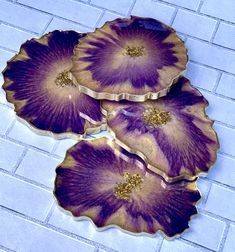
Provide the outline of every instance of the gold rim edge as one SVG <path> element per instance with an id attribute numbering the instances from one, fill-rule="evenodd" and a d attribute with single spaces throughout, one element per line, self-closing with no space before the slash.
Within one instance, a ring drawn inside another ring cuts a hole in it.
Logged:
<path id="1" fill-rule="evenodd" d="M 21 46 L 18 52 L 12 57 L 8 60 L 5 67 L 2 72 L 3 77 L 4 81 L 1 88 L 4 90 L 6 99 L 8 103 L 13 107 L 10 108 L 14 109 L 15 114 L 17 119 L 25 125 L 30 129 L 36 133 L 43 136 L 48 136 L 52 137 L 57 140 L 67 139 L 69 138 L 75 140 L 80 140 L 86 137 L 87 135 L 92 134 L 96 134 L 103 130 L 106 130 L 106 122 L 104 121 L 100 124 L 102 125 L 97 125 L 97 127 L 91 128 L 86 129 L 84 133 L 82 134 L 78 134 L 71 132 L 58 133 L 54 133 L 53 131 L 39 129 L 31 123 L 17 115 L 17 111 L 16 110 L 15 105 L 9 98 L 8 93 L 9 92 L 4 89 L 7 84 L 8 84 L 6 78 L 5 80 L 4 74 L 8 68 L 8 64 L 16 59 L 23 53 L 24 53 L 22 46 Z M 53 32 L 57 31 L 62 32 L 67 32 L 72 31 L 74 30 L 60 30 L 56 29 L 56 30 L 49 32 L 38 38 L 32 38 L 27 40 L 22 44 L 24 44 L 30 41 L 39 41 L 44 39 L 50 36 Z M 92 121 L 82 115 L 80 115 L 82 118 L 93 124 Z M 74 31 L 76 32 L 80 34 L 87 34 L 84 32 Z M 98 124 L 97 122 L 94 126 Z"/>
<path id="2" fill-rule="evenodd" d="M 176 35 L 177 39 L 181 42 L 185 49 L 186 57 L 185 67 L 179 73 L 179 74 L 172 78 L 170 84 L 165 88 L 157 92 L 149 92 L 142 95 L 131 94 L 127 93 L 113 94 L 105 92 L 98 92 L 91 89 L 80 84 L 78 79 L 74 76 L 78 84 L 79 90 L 79 91 L 96 99 L 100 100 L 104 99 L 118 101 L 123 100 L 123 99 L 135 102 L 143 102 L 149 99 L 154 100 L 155 100 L 166 95 L 170 90 L 172 86 L 173 85 L 177 82 L 180 77 L 184 75 L 185 71 L 186 71 L 188 62 L 189 62 L 188 49 L 185 45 L 185 43 L 177 34 L 176 30 L 160 21 L 156 19 L 155 20 L 162 24 L 172 31 Z M 98 28 L 97 28 L 92 32 L 88 32 L 85 34 L 94 33 L 100 29 L 108 23 L 112 23 L 117 19 L 110 21 L 106 21 L 105 24 Z M 72 61 L 73 61 L 75 53 L 76 48 L 75 46 L 73 53 L 74 51 L 74 55 L 72 57 Z M 131 18 L 122 18 L 122 20 L 128 20 Z M 132 15 L 131 15 L 130 17 L 137 17 Z M 143 18 L 149 18 L 147 17 L 140 17 Z M 82 39 L 81 37 L 81 41 L 82 43 Z"/>
<path id="3" fill-rule="evenodd" d="M 53 194 L 55 199 L 58 204 L 60 210 L 68 216 L 73 217 L 71 218 L 75 221 L 89 220 L 92 225 L 95 229 L 96 231 L 101 232 L 107 230 L 112 227 L 116 228 L 120 231 L 124 233 L 132 235 L 137 237 L 142 236 L 150 237 L 151 238 L 156 237 L 159 233 L 166 239 L 170 241 L 176 238 L 178 238 L 190 228 L 190 224 L 183 232 L 179 233 L 178 233 L 171 237 L 166 235 L 162 229 L 157 230 L 154 234 L 152 234 L 145 232 L 133 233 L 135 232 L 128 231 L 120 227 L 119 225 L 115 224 L 110 224 L 106 226 L 101 227 L 97 227 L 93 221 L 93 219 L 87 216 L 80 216 L 78 217 L 74 215 L 71 211 L 66 209 L 62 207 L 55 193 L 56 184 L 56 180 L 57 176 L 56 176 L 54 181 L 54 185 Z M 194 181 L 188 181 L 189 183 L 193 183 L 194 185 L 193 189 L 190 190 L 194 191 L 198 191 L 200 195 L 200 199 L 193 204 L 192 204 L 195 208 L 196 209 L 196 213 L 190 216 L 189 221 L 188 219 L 188 223 L 189 225 L 192 220 L 192 219 L 196 217 L 198 213 L 198 205 L 202 199 L 202 195 L 198 187 L 197 183 L 198 177 L 196 177 Z M 101 138 L 93 139 L 82 139 L 72 146 L 66 151 L 65 157 L 67 156 L 69 151 L 77 144 L 81 141 L 85 141 L 90 142 L 103 138 L 110 142 L 115 143 L 110 146 L 115 150 L 117 150 L 114 146 L 115 144 L 119 145 L 116 141 L 115 139 L 110 139 L 106 137 L 101 137 Z M 55 171 L 58 171 L 57 170 L 63 162 L 64 160 L 56 167 Z"/>
<path id="4" fill-rule="evenodd" d="M 101 103 L 101 109 L 103 114 L 107 117 L 106 120 L 107 127 L 106 129 L 112 136 L 120 146 L 129 152 L 137 155 L 144 160 L 147 164 L 148 168 L 162 177 L 166 182 L 171 183 L 184 179 L 188 181 L 192 181 L 196 178 L 202 176 L 206 176 L 216 162 L 218 157 L 217 153 L 220 147 L 219 139 L 218 136 L 217 132 L 213 129 L 214 120 L 211 120 L 207 114 L 206 115 L 206 110 L 209 105 L 209 102 L 204 98 L 205 99 L 207 103 L 204 107 L 203 110 L 203 114 L 204 116 L 208 121 L 210 128 L 210 129 L 214 134 L 216 138 L 217 144 L 215 151 L 216 154 L 214 162 L 209 166 L 207 171 L 205 172 L 199 172 L 196 174 L 192 176 L 188 175 L 182 175 L 175 177 L 170 177 L 166 175 L 163 171 L 156 167 L 152 165 L 151 164 L 146 156 L 141 152 L 130 147 L 117 138 L 116 134 L 109 126 L 108 121 L 109 112 L 103 108 Z M 195 89 L 196 89 L 199 94 L 204 97 L 198 89 L 193 87 Z"/>

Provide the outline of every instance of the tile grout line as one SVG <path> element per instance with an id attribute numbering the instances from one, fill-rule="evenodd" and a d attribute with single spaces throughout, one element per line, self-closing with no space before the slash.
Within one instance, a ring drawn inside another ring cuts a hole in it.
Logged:
<path id="1" fill-rule="evenodd" d="M 210 45 L 215 47 L 217 48 L 221 48 L 225 49 L 234 53 L 234 50 L 228 47 L 212 43 L 209 42 L 211 41 L 206 40 L 196 37 L 180 32 L 177 33 L 184 35 L 182 36 L 187 36 L 188 38 L 203 42 Z M 68 21 L 81 26 L 85 28 L 93 29 L 94 27 L 87 26 L 80 23 L 75 22 L 71 20 L 60 17 L 61 16 L 52 15 L 52 18 L 57 18 Z M 4 47 L 2 48 L 11 52 L 17 52 L 17 51 L 7 48 Z M 211 67 L 213 66 L 208 66 L 214 69 L 216 69 L 220 70 L 222 69 Z M 7 25 L 10 27 L 16 28 L 10 24 Z M 227 73 L 233 75 L 235 75 L 235 74 L 228 72 L 224 71 Z M 39 35 L 39 33 L 33 33 L 33 35 Z M 97 22 L 95 26 L 97 25 L 98 21 Z M 46 13 L 45 11 L 44 13 Z M 50 14 L 49 12 L 48 14 Z M 1 45 L 0 47 L 1 49 Z M 198 63 L 200 63 L 199 61 Z"/>
<path id="2" fill-rule="evenodd" d="M 0 209 L 12 215 L 23 219 L 27 221 L 29 221 L 42 227 L 44 227 L 52 231 L 54 231 L 71 238 L 76 240 L 81 241 L 87 244 L 89 244 L 95 247 L 101 248 L 107 250 L 107 249 L 111 252 L 118 252 L 118 251 L 111 248 L 107 247 L 102 244 L 101 243 L 90 240 L 79 235 L 77 235 L 71 232 L 55 226 L 48 223 L 44 223 L 44 222 L 32 217 L 26 215 L 17 211 L 15 211 L 11 209 L 4 206 L 0 205 Z"/>
<path id="3" fill-rule="evenodd" d="M 75 23 L 83 26 L 89 28 L 93 28 L 89 26 L 87 26 L 85 25 L 69 19 L 59 16 L 55 14 L 50 13 L 46 11 L 44 11 L 35 7 L 30 6 L 19 2 L 16 2 L 16 5 L 23 6 L 29 9 L 32 9 L 37 11 L 41 13 L 52 15 L 54 17 L 66 20 L 67 21 L 71 21 Z M 95 5 L 91 3 L 89 4 L 87 4 L 81 1 L 77 0 L 71 0 L 73 1 L 81 3 L 87 6 L 90 6 L 95 8 L 101 11 L 105 10 L 106 11 L 110 12 L 114 14 L 124 16 L 124 14 L 122 13 L 117 12 L 106 8 Z M 3 0 L 5 1 L 7 0 Z"/>
<path id="4" fill-rule="evenodd" d="M 49 221 L 54 212 L 54 211 L 56 207 L 56 199 L 54 198 L 54 201 L 50 209 L 49 210 L 47 215 L 44 221 L 45 225 L 47 222 L 49 225 Z M 54 197 L 54 195 L 52 196 Z"/>
<path id="5" fill-rule="evenodd" d="M 203 16 L 213 19 L 223 22 L 228 24 L 235 25 L 235 22 L 233 22 L 221 19 L 217 17 L 200 12 L 199 14 L 196 10 L 195 10 L 181 6 L 171 3 L 167 2 L 164 1 L 166 0 L 153 0 L 153 2 L 157 2 L 162 3 L 168 6 L 177 7 L 180 9 L 187 11 L 191 13 L 197 14 Z"/>
<path id="6" fill-rule="evenodd" d="M 216 94 L 216 91 L 219 84 L 221 80 L 222 76 L 222 72 L 218 72 L 220 73 L 218 74 L 216 82 L 212 90 L 212 93 L 215 94 Z"/>
<path id="7" fill-rule="evenodd" d="M 155 252 L 160 252 L 164 241 L 164 237 L 161 237 L 161 240 L 157 247 L 156 246 Z"/>
<path id="8" fill-rule="evenodd" d="M 200 209 L 200 213 L 201 213 L 208 216 L 221 221 L 225 223 L 231 223 L 235 224 L 235 220 L 233 220 L 226 218 L 214 213 L 208 211 L 204 209 Z"/>
<path id="9" fill-rule="evenodd" d="M 213 120 L 214 122 L 222 126 L 224 126 L 230 129 L 235 129 L 235 126 L 231 125 L 228 124 L 218 120 Z M 235 155 L 230 155 L 233 156 Z"/>
<path id="10" fill-rule="evenodd" d="M 200 87 L 197 87 L 198 90 L 200 91 L 200 90 L 204 92 L 215 96 L 216 97 L 218 97 L 224 100 L 230 101 L 234 102 L 235 99 L 230 97 L 225 96 L 218 93 L 212 93 L 214 92 Z"/>
<path id="11" fill-rule="evenodd" d="M 228 223 L 226 223 L 226 226 L 224 231 L 223 234 L 220 244 L 218 252 L 222 252 L 224 248 L 227 236 L 230 228 L 230 224 Z"/>
<path id="12" fill-rule="evenodd" d="M 12 170 L 12 173 L 15 174 L 18 168 L 22 162 L 28 151 L 28 150 L 25 146 L 24 149 L 18 160 L 17 160 L 16 164 Z"/>
<path id="13" fill-rule="evenodd" d="M 185 239 L 185 238 L 180 237 L 179 240 L 180 240 L 184 243 L 192 246 L 195 248 L 199 248 L 204 250 L 199 252 L 203 252 L 214 252 L 214 251 L 208 248 L 201 245 Z"/>
<path id="14" fill-rule="evenodd" d="M 94 7 L 101 10 L 107 11 L 114 14 L 124 16 L 126 15 L 123 13 L 118 12 L 104 7 L 94 4 L 91 2 L 89 4 L 85 4 L 85 5 Z M 76 1 L 84 4 L 85 3 L 79 0 Z"/>
<path id="15" fill-rule="evenodd" d="M 104 15 L 106 11 L 104 10 L 103 10 L 100 15 L 96 22 L 95 26 L 94 27 L 94 28 L 98 27 L 98 26 Z"/>
<path id="16" fill-rule="evenodd" d="M 180 240 L 187 242 L 189 242 L 189 244 L 193 244 L 196 248 L 196 246 L 201 248 L 204 249 L 204 250 L 210 252 L 208 251 L 212 252 L 216 252 L 215 251 L 208 248 L 202 245 L 198 244 L 195 242 L 188 240 L 185 238 L 181 237 Z"/>
<path id="17" fill-rule="evenodd" d="M 9 127 L 7 129 L 5 133 L 5 136 L 9 136 L 8 135 L 14 126 L 16 122 L 16 117 L 11 123 Z"/>
<path id="18" fill-rule="evenodd" d="M 129 8 L 129 9 L 126 16 L 130 16 L 131 15 L 131 11 L 132 12 L 137 0 L 133 0 L 133 1 L 130 7 Z"/>
<path id="19" fill-rule="evenodd" d="M 204 2 L 205 1 L 201 0 L 198 7 L 196 11 L 197 13 L 202 14 L 200 12 L 202 7 L 204 3 Z"/>
<path id="20" fill-rule="evenodd" d="M 217 69 L 218 72 L 219 70 L 219 76 L 218 78 L 220 79 L 222 75 L 224 72 L 219 69 Z M 208 91 L 210 93 L 213 95 L 217 94 L 216 93 L 216 89 L 215 86 L 212 92 Z M 231 127 L 226 125 L 222 122 L 216 121 L 216 123 L 218 123 L 230 128 L 235 126 L 231 126 Z M 58 144 L 58 141 L 55 142 L 52 153 L 53 152 Z M 197 245 L 198 247 L 198 244 L 189 242 L 188 240 L 182 240 L 187 243 Z M 211 181 L 212 183 L 210 183 L 210 188 L 211 190 L 211 187 L 213 182 L 214 181 L 209 179 L 204 181 L 207 181 L 205 182 Z M 223 238 L 226 238 L 227 233 L 224 230 L 223 237 Z M 221 98 L 228 100 L 226 96 L 221 96 Z M 209 68 L 216 70 L 215 68 L 210 66 L 206 66 Z M 45 154 L 49 156 L 53 156 L 51 155 L 45 151 L 46 153 L 42 152 Z M 50 209 L 50 210 L 47 217 L 49 222 L 50 217 L 48 217 L 50 212 L 52 209 Z M 99 247 L 96 247 L 95 245 L 95 252 L 97 252 Z M 226 227 L 230 225 L 229 224 L 230 222 L 226 222 Z M 219 83 L 219 80 L 216 81 L 217 87 Z M 231 73 L 227 73 L 233 76 L 235 76 L 235 75 Z M 209 193 L 210 191 L 209 189 L 207 196 L 208 199 Z M 213 250 L 208 250 L 208 248 L 204 248 L 208 251 L 212 251 Z M 104 10 L 104 8 L 102 13 L 104 14 L 106 10 Z M 221 246 L 225 246 L 224 245 L 224 244 L 222 245 L 222 241 L 220 245 Z M 209 43 L 210 45 L 214 45 L 213 43 Z M 203 4 L 203 1 L 201 1 L 200 4 Z M 217 20 L 217 25 L 220 21 Z M 216 32 L 215 31 L 213 35 L 215 36 Z M 198 63 L 194 62 L 199 65 L 201 63 Z M 222 153 L 222 155 L 228 155 Z M 55 16 L 52 16 L 52 20 L 54 17 Z M 97 25 L 98 23 L 98 22 L 99 18 L 97 21 Z M 73 21 L 69 20 L 67 20 L 71 22 Z M 230 49 L 226 47 L 224 47 L 227 49 Z M 198 6 L 198 10 L 199 12 L 199 8 Z M 233 102 L 234 102 L 232 98 L 231 98 Z M 205 247 L 200 246 L 203 248 Z M 108 10 L 109 12 L 111 11 L 109 10 Z M 47 29 L 46 27 L 45 31 Z M 224 185 L 223 182 L 222 185 Z M 172 22 L 173 24 L 173 19 Z M 12 142 L 11 139 L 10 141 Z M 24 146 L 26 145 L 21 145 Z M 29 147 L 24 147 L 27 148 Z M 164 2 L 163 0 L 162 2 Z M 194 38 L 193 36 L 192 38 Z M 197 39 L 196 37 L 195 39 Z M 205 40 L 204 42 L 206 42 Z M 233 156 L 232 158 L 234 158 Z M 225 220 L 227 221 L 227 219 Z M 34 223 L 36 223 L 35 221 Z M 225 239 L 224 240 L 225 243 Z M 188 9 L 187 10 L 188 12 Z M 213 42 L 213 39 L 212 40 Z M 26 151 L 27 153 L 27 150 Z M 163 243 L 163 240 L 162 241 Z M 106 249 L 107 251 L 107 248 Z"/>
<path id="21" fill-rule="evenodd" d="M 17 53 L 17 51 L 6 47 L 0 45 L 0 49 L 10 53 Z"/>
<path id="22" fill-rule="evenodd" d="M 235 187 L 233 186 L 228 185 L 218 181 L 211 179 L 207 177 L 204 177 L 204 180 L 205 181 L 211 182 L 211 186 L 216 185 L 222 187 L 223 189 L 227 189 L 234 192 L 235 194 Z M 210 191 L 210 189 L 208 192 L 208 196 Z M 199 177 L 202 179 L 203 177 Z"/>
<path id="23" fill-rule="evenodd" d="M 54 155 L 56 155 L 55 152 L 59 145 L 59 141 L 57 140 L 54 145 L 51 152 L 50 153 Z"/>
<path id="24" fill-rule="evenodd" d="M 40 33 L 41 36 L 44 34 L 51 23 L 53 21 L 54 17 L 52 16 L 45 26 Z"/>
<path id="25" fill-rule="evenodd" d="M 170 25 L 171 26 L 173 26 L 173 24 L 177 15 L 179 9 L 180 8 L 176 7 L 174 12 L 171 18 Z"/>
<path id="26" fill-rule="evenodd" d="M 37 187 L 39 188 L 47 191 L 50 192 L 52 191 L 52 188 L 49 187 L 36 181 L 29 179 L 25 177 L 8 171 L 2 168 L 0 168 L 0 174 L 4 174 L 16 179 L 21 180 L 19 181 L 24 182 Z"/>
<path id="27" fill-rule="evenodd" d="M 213 43 L 214 39 L 217 33 L 220 26 L 220 21 L 217 21 L 213 32 L 209 41 L 211 42 L 212 45 Z M 216 43 L 215 45 L 217 45 Z"/>
<path id="28" fill-rule="evenodd" d="M 34 32 L 34 31 L 23 28 L 24 27 L 17 26 L 11 23 L 7 22 L 1 20 L 1 24 L 3 24 L 5 26 L 13 28 L 19 31 L 20 31 L 30 34 L 35 35 L 39 35 L 39 34 L 38 32 Z"/>
<path id="29" fill-rule="evenodd" d="M 207 193 L 204 198 L 205 200 L 204 201 L 204 205 L 202 210 L 206 210 L 205 209 L 209 196 L 209 195 L 211 191 L 212 185 L 211 181 L 209 184 L 209 188 Z M 204 181 L 206 181 L 205 179 Z"/>
<path id="30" fill-rule="evenodd" d="M 213 70 L 220 71 L 227 74 L 234 76 L 235 76 L 235 74 L 233 74 L 229 72 L 225 71 L 215 67 L 213 67 L 203 63 L 190 59 L 189 62 L 191 62 L 195 64 L 198 64 L 199 66 L 203 66 Z"/>
<path id="31" fill-rule="evenodd" d="M 42 149 L 38 147 L 32 146 L 34 145 L 27 144 L 23 142 L 16 139 L 12 138 L 8 136 L 2 135 L 0 133 L 0 140 L 1 138 L 9 141 L 16 144 L 20 145 L 29 149 L 30 150 L 36 151 L 41 153 L 45 155 L 47 155 L 56 159 L 61 160 L 63 159 L 63 157 L 56 154 L 54 154 L 46 150 Z M 41 136 L 36 133 L 35 134 L 39 136 Z M 57 139 L 51 138 L 55 140 Z"/>
<path id="32" fill-rule="evenodd" d="M 233 155 L 220 151 L 218 151 L 219 154 L 224 156 L 227 157 L 234 159 L 235 159 L 235 155 Z"/>
<path id="33" fill-rule="evenodd" d="M 61 19 L 63 19 L 67 21 L 70 21 L 88 28 L 92 28 L 90 27 L 77 22 L 64 18 L 60 16 L 55 15 L 30 6 L 21 3 L 15 2 L 16 6 L 17 5 L 23 6 L 29 9 L 38 10 L 36 11 L 46 14 L 54 16 L 52 17 L 57 17 Z M 99 6 L 91 3 L 87 3 L 82 1 L 77 0 L 76 2 L 79 2 L 85 5 L 95 7 L 98 9 L 102 10 L 106 10 L 110 12 L 118 15 L 122 15 L 123 16 L 124 14 L 102 7 Z M 197 12 L 189 8 L 187 8 L 173 4 L 166 2 L 163 0 L 155 0 L 152 2 L 158 2 L 163 3 L 170 6 L 177 7 L 180 9 L 182 9 L 193 13 L 197 13 Z M 218 21 L 222 21 L 222 22 L 230 24 L 235 25 L 235 23 L 221 19 L 218 18 L 213 16 L 208 15 L 201 13 L 200 14 L 200 15 L 212 18 Z M 3 0 L 6 1 L 8 0 Z"/>
<path id="34" fill-rule="evenodd" d="M 35 11 L 49 15 L 56 18 L 71 22 L 78 25 L 85 27 L 83 28 L 87 28 L 91 29 L 93 27 L 85 25 L 75 21 L 59 16 L 48 12 L 44 11 L 41 10 L 27 5 L 20 3 L 17 2 L 16 5 L 23 6 L 29 9 L 35 10 Z"/>
<path id="35" fill-rule="evenodd" d="M 193 40 L 195 40 L 201 42 L 202 42 L 211 46 L 215 48 L 219 49 L 219 48 L 227 50 L 230 52 L 234 53 L 234 50 L 230 48 L 226 47 L 222 45 L 214 44 L 207 40 L 202 39 L 197 37 L 192 36 L 188 34 L 182 33 L 181 31 L 181 34 L 185 36 L 185 35 L 189 38 Z"/>
<path id="36" fill-rule="evenodd" d="M 10 249 L 4 246 L 3 247 L 0 243 L 0 249 L 4 250 L 4 252 L 17 252 L 15 251 Z"/>

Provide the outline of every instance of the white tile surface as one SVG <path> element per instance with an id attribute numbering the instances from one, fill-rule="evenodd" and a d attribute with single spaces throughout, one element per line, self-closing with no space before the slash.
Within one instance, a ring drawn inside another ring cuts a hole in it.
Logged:
<path id="1" fill-rule="evenodd" d="M 89 221 L 76 222 L 56 208 L 49 221 L 54 229 L 59 229 L 63 234 L 48 229 L 48 225 L 44 223 L 39 224 L 29 218 L 34 217 L 40 221 L 45 219 L 54 200 L 52 193 L 23 180 L 29 180 L 33 183 L 38 183 L 51 187 L 57 162 L 64 157 L 66 150 L 77 142 L 69 139 L 57 141 L 50 137 L 42 137 L 17 121 L 7 137 L 5 133 L 14 118 L 11 110 L 4 106 L 0 111 L 0 166 L 1 170 L 0 197 L 0 245 L 18 252 L 62 252 L 66 251 L 89 252 L 99 251 L 138 252 L 170 252 L 201 251 L 205 252 L 209 250 L 217 251 L 221 246 L 221 252 L 231 252 L 235 250 L 234 244 L 235 230 L 234 225 L 229 223 L 235 218 L 231 207 L 234 197 L 235 179 L 234 175 L 235 145 L 235 95 L 234 90 L 235 67 L 234 26 L 235 18 L 235 0 L 136 0 L 115 1 L 105 0 L 0 0 L 0 69 L 4 68 L 7 60 L 13 56 L 12 50 L 17 51 L 22 43 L 47 29 L 46 32 L 56 29 L 72 29 L 82 32 L 92 31 L 95 27 L 119 16 L 124 16 L 128 13 L 155 18 L 168 24 L 173 24 L 179 34 L 185 38 L 191 61 L 188 66 L 187 76 L 195 87 L 207 90 L 204 94 L 211 104 L 207 111 L 210 117 L 218 121 L 214 125 L 219 137 L 222 154 L 218 155 L 218 160 L 210 172 L 207 180 L 199 179 L 198 186 L 202 193 L 202 200 L 199 204 L 199 211 L 208 211 L 208 214 L 201 214 L 194 218 L 190 224 L 191 228 L 183 235 L 184 240 L 176 239 L 170 242 L 166 240 L 161 244 L 163 238 L 158 234 L 156 238 L 140 237 L 135 237 L 113 229 L 98 233 Z M 23 214 L 23 219 L 3 210 L 4 207 Z M 0 103 L 6 104 L 5 94 L 1 89 L 0 94 Z M 222 239 L 224 233 L 225 223 L 230 226 L 226 239 Z M 16 174 L 19 178 L 10 175 L 20 162 Z M 30 147 L 21 163 L 23 149 Z M 221 183 L 209 191 L 210 184 Z M 53 150 L 58 159 L 47 154 Z M 100 137 L 107 134 L 103 132 L 92 137 Z M 218 28 L 215 34 L 215 25 L 218 21 Z M 4 82 L 0 76 L 0 85 Z M 222 77 L 218 83 L 220 73 Z"/>
<path id="2" fill-rule="evenodd" d="M 192 220 L 190 224 L 190 228 L 183 236 L 183 238 L 208 248 L 216 251 L 218 250 L 225 227 L 225 223 L 221 221 L 206 215 L 202 214 L 198 215 Z M 209 239 L 207 238 L 210 237 Z"/>
<path id="3" fill-rule="evenodd" d="M 60 16 L 67 19 L 92 27 L 96 24 L 97 21 L 102 12 L 102 11 L 96 8 L 77 1 L 69 0 L 56 0 L 56 2 L 53 0 L 18 0 L 18 2 L 31 7 L 42 10 L 48 13 L 53 14 L 57 16 Z M 79 14 L 78 12 L 79 9 Z"/>
<path id="4" fill-rule="evenodd" d="M 224 1 L 216 0 L 205 0 L 202 7 L 201 12 L 218 18 L 229 21 L 234 22 L 235 22 L 235 14 L 234 16 L 235 10 L 235 1 L 231 0 L 222 0 Z"/>
<path id="5" fill-rule="evenodd" d="M 61 160 L 50 157 L 42 153 L 33 150 L 29 150 L 18 168 L 16 172 L 16 174 L 20 175 L 29 179 L 35 181 L 48 187 L 53 188 L 54 184 L 55 174 L 55 169 L 61 162 Z"/>
<path id="6" fill-rule="evenodd" d="M 137 0 L 135 5 L 133 9 L 131 14 L 134 15 L 150 17 L 154 18 L 166 23 L 167 24 L 169 24 L 171 21 L 175 11 L 175 8 L 171 6 L 165 5 L 161 3 L 155 1 L 149 0 L 141 1 L 143 0 Z"/>
<path id="7" fill-rule="evenodd" d="M 234 209 L 235 205 L 235 190 L 225 188 L 221 186 L 213 184 L 210 191 L 206 205 L 205 209 L 208 211 L 228 219 L 235 221 L 235 213 Z"/>
<path id="8" fill-rule="evenodd" d="M 55 143 L 56 142 L 52 137 L 40 135 L 35 133 L 35 131 L 33 131 L 27 126 L 19 121 L 16 121 L 16 122 L 11 130 L 9 134 L 9 138 L 10 137 L 17 140 L 41 149 L 45 150 L 49 152 L 52 150 Z"/>
<path id="9" fill-rule="evenodd" d="M 3 155 L 0 155 L 0 168 L 6 170 L 10 171 L 14 168 L 21 156 L 24 150 L 24 147 L 8 140 L 0 139 L 0 153 Z"/>
<path id="10" fill-rule="evenodd" d="M 51 192 L 45 190 L 18 179 L 5 174 L 0 173 L 0 205 L 5 207 L 37 219 L 41 220 L 45 219 L 54 201 L 53 197 Z"/>
<path id="11" fill-rule="evenodd" d="M 0 216 L 1 214 L 0 223 L 0 243 L 6 247 L 15 251 L 20 252 L 37 252 L 48 251 L 52 252 L 54 251 L 59 252 L 63 252 L 67 251 L 72 252 L 94 252 L 94 248 L 93 246 L 69 237 L 49 229 L 20 217 L 18 217 L 2 210 L 0 210 Z"/>
<path id="12" fill-rule="evenodd" d="M 176 16 L 173 24 L 173 28 L 174 28 L 179 32 L 193 36 L 205 40 L 210 40 L 211 37 L 216 26 L 217 21 L 212 18 L 207 17 L 197 14 L 189 12 L 185 10 L 179 10 Z"/>

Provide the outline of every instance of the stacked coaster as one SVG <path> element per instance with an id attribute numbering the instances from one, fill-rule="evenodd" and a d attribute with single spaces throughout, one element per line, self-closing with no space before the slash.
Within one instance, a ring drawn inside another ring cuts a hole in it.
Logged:
<path id="1" fill-rule="evenodd" d="M 38 39 L 31 39 L 22 45 L 19 53 L 9 61 L 3 73 L 5 81 L 3 87 L 6 92 L 8 101 L 14 104 L 16 114 L 40 133 L 48 133 L 58 138 L 72 137 L 79 141 L 67 153 L 63 162 L 57 167 L 54 194 L 60 206 L 69 211 L 76 217 L 89 218 L 100 228 L 108 227 L 114 225 L 133 233 L 144 233 L 154 234 L 158 231 L 169 237 L 176 236 L 189 227 L 188 223 L 192 216 L 197 213 L 196 204 L 201 197 L 196 185 L 199 174 L 206 173 L 214 163 L 219 145 L 216 133 L 212 127 L 213 122 L 208 118 L 205 112 L 208 103 L 199 91 L 190 85 L 190 81 L 182 76 L 187 64 L 187 50 L 183 42 L 172 28 L 154 19 L 132 16 L 131 18 L 117 19 L 107 23 L 101 28 L 87 34 L 83 34 L 72 31 L 53 31 Z M 114 139 L 102 138 L 91 140 L 85 139 L 86 135 L 95 133 L 106 129 L 113 135 Z"/>

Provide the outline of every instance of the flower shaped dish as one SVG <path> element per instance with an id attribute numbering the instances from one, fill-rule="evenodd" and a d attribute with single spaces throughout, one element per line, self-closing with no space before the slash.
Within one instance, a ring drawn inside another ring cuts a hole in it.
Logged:
<path id="1" fill-rule="evenodd" d="M 3 87 L 6 92 L 8 101 L 14 104 L 16 113 L 21 118 L 28 122 L 28 124 L 40 130 L 41 133 L 50 132 L 54 133 L 59 138 L 69 135 L 77 137 L 86 133 L 94 133 L 99 131 L 102 127 L 103 118 L 100 108 L 100 102 L 86 95 L 79 92 L 77 85 L 72 79 L 70 71 L 72 64 L 71 58 L 73 54 L 73 49 L 78 43 L 80 38 L 86 36 L 73 31 L 55 31 L 45 35 L 38 39 L 31 39 L 22 45 L 19 53 L 8 62 L 3 74 L 5 82 Z"/>
<path id="2" fill-rule="evenodd" d="M 216 153 L 219 146 L 217 136 L 212 127 L 212 123 L 205 114 L 205 109 L 208 103 L 198 90 L 192 87 L 186 78 L 182 77 L 172 88 L 168 95 L 157 100 L 140 103 L 124 101 L 120 102 L 108 101 L 102 101 L 101 106 L 104 111 L 107 115 L 107 121 L 108 129 L 117 139 L 119 144 L 125 149 L 142 157 L 148 164 L 148 168 L 162 176 L 166 181 L 170 182 L 178 180 L 182 178 L 192 180 L 202 172 L 207 172 L 216 160 Z"/>
<path id="3" fill-rule="evenodd" d="M 76 217 L 87 217 L 91 219 L 97 227 L 102 228 L 114 225 L 133 233 L 145 232 L 151 234 L 155 234 L 159 229 L 167 236 L 172 237 L 182 232 L 188 227 L 188 223 L 192 215 L 197 213 L 195 205 L 200 198 L 200 194 L 197 189 L 196 185 L 196 181 L 190 182 L 184 181 L 168 184 L 158 175 L 147 169 L 147 164 L 136 155 L 127 152 L 113 141 L 105 138 L 100 138 L 92 141 L 81 141 L 75 145 L 68 151 L 64 161 L 57 167 L 54 193 L 60 206 L 69 211 Z"/>
<path id="4" fill-rule="evenodd" d="M 175 30 L 158 21 L 151 18 L 145 18 L 132 16 L 129 18 L 117 19 L 107 23 L 102 28 L 96 29 L 95 33 L 90 33 L 85 37 L 81 38 L 79 45 L 75 49 L 75 55 L 73 58 L 73 67 L 71 71 L 78 82 L 80 91 L 97 99 L 119 100 L 124 99 L 135 101 L 144 101 L 147 99 L 155 99 L 166 94 L 171 86 L 178 78 L 186 68 L 187 59 L 187 51 L 182 40 L 176 34 Z"/>

